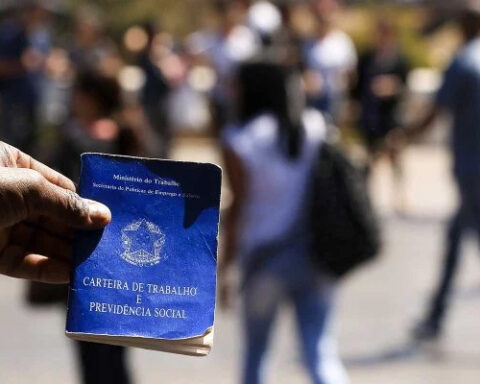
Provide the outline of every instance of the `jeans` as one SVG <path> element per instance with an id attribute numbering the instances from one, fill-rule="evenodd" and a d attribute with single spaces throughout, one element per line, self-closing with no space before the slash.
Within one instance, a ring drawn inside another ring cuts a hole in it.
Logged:
<path id="1" fill-rule="evenodd" d="M 437 287 L 433 296 L 430 310 L 428 318 L 429 323 L 435 328 L 440 329 L 442 325 L 445 315 L 459 261 L 461 240 L 463 235 L 467 229 L 474 229 L 479 240 L 480 240 L 480 176 L 470 175 L 468 176 L 458 176 L 457 178 L 460 200 L 459 206 L 449 225 L 446 238 L 446 250 L 443 261 L 443 265 Z"/>
<path id="2" fill-rule="evenodd" d="M 334 283 L 320 279 L 317 273 L 310 264 L 308 257 L 301 256 L 307 254 L 304 250 L 293 247 L 278 255 L 258 271 L 248 281 L 244 287 L 244 322 L 246 341 L 243 374 L 243 384 L 257 384 L 264 383 L 264 372 L 266 353 L 272 327 L 280 305 L 287 300 L 292 302 L 296 316 L 302 349 L 303 361 L 313 384 L 343 384 L 348 382 L 346 374 L 338 357 L 335 344 L 329 333 L 329 328 L 334 298 Z"/>

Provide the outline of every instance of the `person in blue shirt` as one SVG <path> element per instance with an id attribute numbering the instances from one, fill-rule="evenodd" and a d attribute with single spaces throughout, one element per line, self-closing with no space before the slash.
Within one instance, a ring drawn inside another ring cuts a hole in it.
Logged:
<path id="1" fill-rule="evenodd" d="M 458 210 L 452 219 L 448 229 L 446 249 L 443 266 L 438 284 L 425 317 L 413 330 L 413 336 L 418 340 L 432 340 L 441 335 L 442 328 L 453 280 L 458 264 L 461 238 L 466 229 L 473 228 L 480 239 L 480 0 L 464 2 L 458 20 L 463 36 L 465 44 L 453 60 L 445 74 L 444 81 L 438 93 L 434 104 L 423 120 L 406 130 L 404 134 L 408 140 L 428 130 L 442 113 L 447 112 L 453 117 L 453 123 L 451 137 L 451 150 L 453 154 L 454 166 L 454 174 L 459 193 L 460 202 Z M 397 140 L 401 134 L 398 130 L 396 134 Z"/>

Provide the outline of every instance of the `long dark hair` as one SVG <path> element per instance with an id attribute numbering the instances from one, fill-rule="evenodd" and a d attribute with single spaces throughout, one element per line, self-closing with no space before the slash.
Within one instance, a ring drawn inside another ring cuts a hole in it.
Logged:
<path id="1" fill-rule="evenodd" d="M 275 116 L 279 123 L 280 135 L 279 145 L 283 148 L 287 157 L 293 160 L 299 157 L 302 136 L 301 109 L 292 86 L 294 75 L 282 66 L 267 62 L 258 62 L 254 63 L 245 63 L 239 67 L 237 78 L 238 92 L 238 120 L 243 125 L 262 114 L 269 113 Z"/>

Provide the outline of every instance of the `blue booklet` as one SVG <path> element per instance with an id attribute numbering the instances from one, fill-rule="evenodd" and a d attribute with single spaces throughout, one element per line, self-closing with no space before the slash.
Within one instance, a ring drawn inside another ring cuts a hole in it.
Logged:
<path id="1" fill-rule="evenodd" d="M 212 347 L 215 304 L 218 226 L 221 183 L 221 168 L 212 164 L 171 161 L 92 153 L 82 154 L 82 167 L 79 194 L 83 197 L 101 202 L 109 207 L 112 213 L 112 222 L 102 231 L 78 231 L 75 236 L 73 251 L 73 261 L 66 329 L 67 336 L 79 340 L 145 348 L 194 355 L 206 355 Z"/>

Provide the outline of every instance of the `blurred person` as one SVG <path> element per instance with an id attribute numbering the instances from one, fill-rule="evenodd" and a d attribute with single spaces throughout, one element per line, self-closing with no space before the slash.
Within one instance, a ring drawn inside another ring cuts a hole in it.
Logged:
<path id="1" fill-rule="evenodd" d="M 238 123 L 227 128 L 223 133 L 224 155 L 234 199 L 226 220 L 226 240 L 224 255 L 219 264 L 221 283 L 222 302 L 228 304 L 229 284 L 228 273 L 236 255 L 243 278 L 242 290 L 243 300 L 243 320 L 246 346 L 245 351 L 242 382 L 246 384 L 264 383 L 266 354 L 273 323 L 282 304 L 289 301 L 293 303 L 298 323 L 304 363 L 313 384 L 339 384 L 348 382 L 330 333 L 330 325 L 335 295 L 335 284 L 331 278 L 316 271 L 311 262 L 307 197 L 312 168 L 326 129 L 324 120 L 319 112 L 311 110 L 305 111 L 301 102 L 300 80 L 289 77 L 284 69 L 278 65 L 267 63 L 253 63 L 241 65 L 236 81 L 238 113 Z"/>
<path id="2" fill-rule="evenodd" d="M 75 228 L 88 230 L 103 228 L 111 219 L 111 213 L 107 207 L 99 203 L 84 199 L 76 194 L 74 182 L 8 144 L 0 142 L 0 274 L 37 281 L 59 284 L 68 282 L 70 277 L 71 235 Z"/>
<path id="3" fill-rule="evenodd" d="M 95 71 L 85 71 L 78 74 L 73 89 L 71 112 L 71 117 L 62 131 L 61 139 L 58 145 L 57 164 L 56 168 L 74 180 L 78 180 L 80 173 L 80 155 L 84 152 L 92 152 L 113 153 L 133 155 L 142 155 L 140 143 L 135 134 L 129 127 L 124 125 L 120 117 L 121 105 L 120 89 L 116 80 L 103 75 Z M 75 342 L 81 367 L 82 380 L 85 384 L 108 383 L 115 383 L 122 384 L 131 382 L 130 376 L 126 362 L 126 350 L 122 347 L 83 342 Z M 36 305 L 41 305 L 67 302 L 67 287 L 61 285 L 54 291 L 51 287 L 33 284 L 29 288 L 29 303 Z"/>
<path id="4" fill-rule="evenodd" d="M 115 75 L 119 68 L 118 50 L 114 42 L 109 38 L 105 32 L 106 27 L 101 9 L 92 4 L 82 5 L 75 15 L 75 20 L 73 40 L 70 52 L 70 59 L 79 71 L 90 70 L 95 70 L 111 76 Z"/>
<path id="5" fill-rule="evenodd" d="M 134 133 L 119 120 L 118 114 L 121 109 L 121 103 L 120 88 L 115 80 L 94 71 L 86 71 L 79 74 L 74 86 L 72 100 L 72 117 L 65 127 L 63 133 L 58 161 L 58 168 L 64 173 L 69 175 L 76 181 L 79 176 L 79 162 L 80 154 L 84 152 L 96 152 L 141 155 L 140 145 Z M 121 347 L 82 342 L 76 342 L 81 365 L 84 384 L 107 383 L 125 384 L 131 382 L 130 376 L 126 363 L 126 349 Z"/>
<path id="6" fill-rule="evenodd" d="M 311 8 L 317 19 L 317 26 L 316 37 L 312 40 L 306 42 L 304 49 L 305 80 L 309 104 L 328 115 L 337 125 L 341 118 L 341 110 L 347 91 L 350 87 L 357 63 L 357 56 L 355 47 L 350 37 L 336 26 L 334 20 L 335 14 L 341 9 L 340 0 L 310 0 Z"/>
<path id="7" fill-rule="evenodd" d="M 218 24 L 216 29 L 212 31 L 205 30 L 194 33 L 188 39 L 189 51 L 198 63 L 210 65 L 216 73 L 216 83 L 211 93 L 211 101 L 213 105 L 214 123 L 217 132 L 233 119 L 231 83 L 236 69 L 240 63 L 253 57 L 258 51 L 260 43 L 255 33 L 245 25 L 246 8 L 243 2 L 238 0 L 216 0 L 213 5 Z"/>
<path id="8" fill-rule="evenodd" d="M 42 96 L 39 107 L 40 111 L 41 123 L 45 126 L 59 128 L 64 124 L 69 116 L 69 109 L 71 94 L 71 90 L 75 73 L 75 69 L 71 61 L 67 50 L 53 45 L 45 58 L 45 63 L 42 75 L 43 79 Z M 43 153 L 44 156 L 48 154 Z"/>
<path id="9" fill-rule="evenodd" d="M 270 2 L 262 0 L 254 3 L 248 10 L 248 25 L 259 37 L 261 41 L 261 52 L 256 54 L 255 58 L 267 57 L 274 62 L 289 68 L 300 70 L 302 67 L 302 41 L 297 32 L 292 27 L 290 9 L 293 4 L 287 3 L 274 4 Z"/>
<path id="10" fill-rule="evenodd" d="M 0 20 L 0 114 L 1 118 L 0 129 L 0 138 L 19 149 L 30 152 L 32 148 L 36 135 L 37 121 L 36 108 L 38 100 L 34 81 L 29 75 L 24 56 L 29 48 L 29 42 L 23 15 L 24 9 L 11 11 Z"/>
<path id="11" fill-rule="evenodd" d="M 361 109 L 359 124 L 359 130 L 365 143 L 369 157 L 368 169 L 373 165 L 380 155 L 386 152 L 393 168 L 396 183 L 395 188 L 395 209 L 401 213 L 404 208 L 402 181 L 402 171 L 398 152 L 392 149 L 385 151 L 385 139 L 390 131 L 399 126 L 398 115 L 400 102 L 404 93 L 409 67 L 406 57 L 399 46 L 397 34 L 393 25 L 384 19 L 380 19 L 377 24 L 375 38 L 375 46 L 360 57 L 357 72 L 357 83 L 354 90 L 354 95 L 360 104 Z"/>
<path id="12" fill-rule="evenodd" d="M 26 27 L 26 31 L 29 43 L 29 47 L 25 53 L 23 58 L 28 71 L 36 89 L 36 93 L 41 97 L 44 89 L 45 73 L 45 65 L 46 59 L 52 47 L 51 13 L 41 1 L 39 2 L 31 1 L 28 5 L 24 13 L 23 18 Z"/>
<path id="13" fill-rule="evenodd" d="M 71 117 L 64 128 L 59 149 L 57 167 L 63 173 L 69 175 L 72 179 L 77 180 L 79 176 L 79 160 L 82 152 L 95 152 L 114 153 L 132 155 L 142 155 L 141 142 L 136 133 L 128 126 L 123 125 L 121 117 L 121 99 L 120 88 L 116 80 L 93 71 L 85 71 L 79 73 L 74 85 L 72 98 Z"/>
<path id="14" fill-rule="evenodd" d="M 160 140 L 160 147 L 156 156 L 167 158 L 169 153 L 172 133 L 168 124 L 167 113 L 168 100 L 172 90 L 172 86 L 167 75 L 162 67 L 165 57 L 171 54 L 172 49 L 166 40 L 172 36 L 161 35 L 157 29 L 154 23 L 147 23 L 142 26 L 146 34 L 147 42 L 144 48 L 138 57 L 138 64 L 143 69 L 145 76 L 145 84 L 141 92 L 141 102 L 150 125 L 158 136 Z"/>
<path id="15" fill-rule="evenodd" d="M 462 32 L 464 40 L 464 45 L 457 54 L 446 71 L 443 84 L 432 107 L 426 114 L 425 118 L 403 131 L 395 131 L 391 136 L 392 141 L 398 144 L 405 139 L 409 140 L 425 132 L 432 127 L 437 118 L 448 112 L 453 118 L 451 141 L 451 147 L 454 163 L 454 174 L 458 189 L 460 200 L 458 210 L 451 220 L 446 237 L 446 246 L 440 278 L 425 317 L 413 331 L 413 336 L 419 340 L 434 340 L 442 333 L 447 306 L 459 260 L 460 245 L 462 236 L 467 229 L 472 228 L 480 238 L 480 93 L 480 2 L 475 0 L 455 3 L 455 7 L 462 7 L 457 21 Z"/>
<path id="16" fill-rule="evenodd" d="M 57 37 L 55 28 L 63 11 L 62 6 L 57 3 L 46 0 L 26 0 L 27 6 L 23 16 L 26 28 L 29 43 L 29 47 L 23 55 L 23 60 L 37 95 L 36 116 L 39 128 L 32 153 L 47 164 L 51 161 L 48 157 L 51 152 L 49 144 L 53 145 L 54 141 L 48 133 L 50 128 L 55 126 L 55 122 L 62 119 L 67 108 L 68 98 L 63 97 L 68 90 L 64 85 L 51 77 L 51 57 L 56 55 L 58 49 L 55 45 L 54 41 Z"/>
<path id="17" fill-rule="evenodd" d="M 284 19 L 284 14 L 282 14 L 281 9 L 269 1 L 263 0 L 254 2 L 248 9 L 246 20 L 247 25 L 259 36 L 262 41 L 262 44 L 265 48 L 274 43 L 273 39 L 283 26 Z M 282 8 L 285 10 L 286 6 Z"/>

